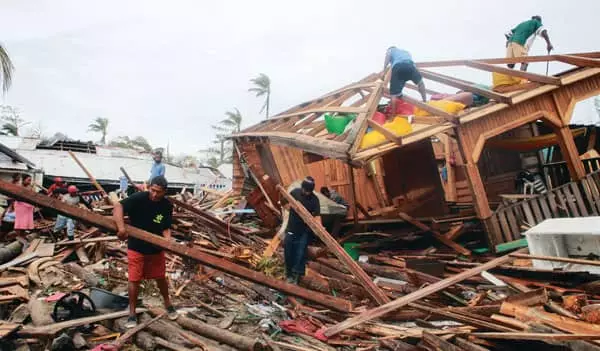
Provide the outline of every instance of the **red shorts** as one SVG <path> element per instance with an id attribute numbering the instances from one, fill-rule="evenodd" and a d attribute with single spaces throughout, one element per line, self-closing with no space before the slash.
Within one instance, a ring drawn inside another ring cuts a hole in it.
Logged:
<path id="1" fill-rule="evenodd" d="M 142 254 L 133 250 L 128 250 L 128 280 L 132 282 L 138 282 L 142 280 L 153 279 L 158 279 L 165 278 L 166 270 L 166 263 L 164 251 L 157 254 L 149 255 Z"/>

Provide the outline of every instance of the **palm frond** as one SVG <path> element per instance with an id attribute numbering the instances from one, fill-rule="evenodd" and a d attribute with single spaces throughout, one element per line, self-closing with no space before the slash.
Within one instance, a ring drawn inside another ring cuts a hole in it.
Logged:
<path id="1" fill-rule="evenodd" d="M 2 88 L 3 92 L 6 93 L 10 87 L 12 83 L 12 74 L 14 70 L 14 66 L 5 48 L 0 45 L 0 63 L 2 74 L 1 80 Z"/>

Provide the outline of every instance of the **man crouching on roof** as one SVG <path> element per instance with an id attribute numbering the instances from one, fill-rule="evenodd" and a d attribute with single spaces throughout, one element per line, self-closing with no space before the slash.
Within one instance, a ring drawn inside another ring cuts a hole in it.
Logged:
<path id="1" fill-rule="evenodd" d="M 177 313 L 170 300 L 168 292 L 168 283 L 166 279 L 165 253 L 163 249 L 139 239 L 128 236 L 124 221 L 124 214 L 128 215 L 132 226 L 146 231 L 158 236 L 162 236 L 166 239 L 171 239 L 171 228 L 173 206 L 165 196 L 167 189 L 167 181 L 162 175 L 152 178 L 148 191 L 138 192 L 119 202 L 114 204 L 113 218 L 116 223 L 118 237 L 122 240 L 128 239 L 128 278 L 129 282 L 128 289 L 130 314 L 126 326 L 132 329 L 137 323 L 135 310 L 141 281 L 149 279 L 155 280 L 162 296 L 169 319 L 173 320 L 177 319 Z"/>

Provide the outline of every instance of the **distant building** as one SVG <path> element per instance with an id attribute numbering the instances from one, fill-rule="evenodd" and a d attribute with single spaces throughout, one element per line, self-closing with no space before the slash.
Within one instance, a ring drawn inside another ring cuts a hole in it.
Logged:
<path id="1" fill-rule="evenodd" d="M 139 183 L 148 180 L 150 168 L 153 161 L 150 153 L 116 147 L 94 145 L 93 143 L 68 140 L 52 140 L 44 142 L 40 139 L 9 136 L 0 136 L 0 142 L 4 147 L 4 152 L 0 146 L 0 152 L 5 155 L 0 157 L 0 174 L 13 172 L 17 166 L 23 171 L 37 169 L 43 176 L 43 182 L 46 186 L 51 183 L 55 177 L 62 177 L 67 183 L 75 184 L 83 190 L 92 190 L 93 188 L 87 176 L 69 155 L 68 151 L 74 152 L 81 161 L 103 187 L 109 192 L 119 188 L 119 178 L 123 175 L 119 167 L 123 167 L 134 182 Z M 224 177 L 217 171 L 205 168 L 183 168 L 165 163 L 167 177 L 171 191 L 179 190 L 185 187 L 191 191 L 199 187 L 206 187 L 219 190 L 226 190 L 231 188 L 231 180 Z M 12 159 L 16 154 L 21 158 L 15 163 Z M 15 153 L 11 157 L 6 154 L 11 152 Z"/>

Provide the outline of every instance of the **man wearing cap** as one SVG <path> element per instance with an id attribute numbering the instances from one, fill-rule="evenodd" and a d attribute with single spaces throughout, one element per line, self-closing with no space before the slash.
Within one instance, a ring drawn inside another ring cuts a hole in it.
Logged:
<path id="1" fill-rule="evenodd" d="M 514 28 L 505 34 L 507 41 L 507 52 L 506 57 L 508 58 L 523 57 L 528 55 L 528 52 L 538 34 L 539 35 L 546 40 L 548 54 L 554 48 L 550 41 L 547 31 L 543 26 L 541 16 L 533 16 L 531 19 L 520 23 Z M 520 71 L 526 71 L 528 64 L 526 63 L 521 63 Z M 511 63 L 506 65 L 510 68 L 514 68 L 515 64 Z"/>
<path id="2" fill-rule="evenodd" d="M 63 181 L 61 177 L 58 177 L 54 178 L 54 184 L 50 185 L 47 191 L 47 195 L 53 197 L 58 197 L 58 196 L 66 193 L 67 191 L 65 182 Z"/>
<path id="3" fill-rule="evenodd" d="M 168 284 L 166 278 L 165 253 L 162 248 L 133 237 L 128 237 L 124 221 L 124 214 L 128 215 L 132 226 L 146 231 L 169 240 L 171 239 L 171 230 L 173 205 L 165 196 L 168 184 L 166 179 L 162 176 L 157 176 L 151 180 L 148 191 L 138 192 L 115 204 L 113 211 L 113 218 L 117 227 L 117 235 L 122 240 L 128 239 L 128 278 L 129 282 L 128 289 L 130 314 L 125 327 L 132 328 L 138 323 L 135 311 L 141 280 L 155 280 L 162 296 L 170 320 L 176 319 L 178 315 L 170 300 L 168 292 Z"/>
<path id="4" fill-rule="evenodd" d="M 284 244 L 284 254 L 287 283 L 297 284 L 302 276 L 304 276 L 307 256 L 307 249 L 309 244 L 312 240 L 313 235 L 312 231 L 298 214 L 292 208 L 290 211 Z M 320 221 L 320 204 L 318 198 L 313 192 L 315 187 L 315 183 L 313 177 L 308 177 L 302 181 L 300 188 L 293 189 L 290 193 L 293 198 L 302 204 L 311 215 L 315 216 L 317 221 Z"/>
<path id="5" fill-rule="evenodd" d="M 81 196 L 77 187 L 72 185 L 67 188 L 67 193 L 62 195 L 61 196 L 61 201 L 70 205 L 75 206 L 79 206 L 80 203 L 86 206 L 90 210 L 92 210 L 90 203 Z M 62 230 L 66 227 L 67 229 L 67 236 L 68 240 L 74 240 L 74 232 L 76 224 L 75 220 L 71 218 L 66 217 L 60 214 L 58 214 L 53 232 L 56 234 Z"/>

